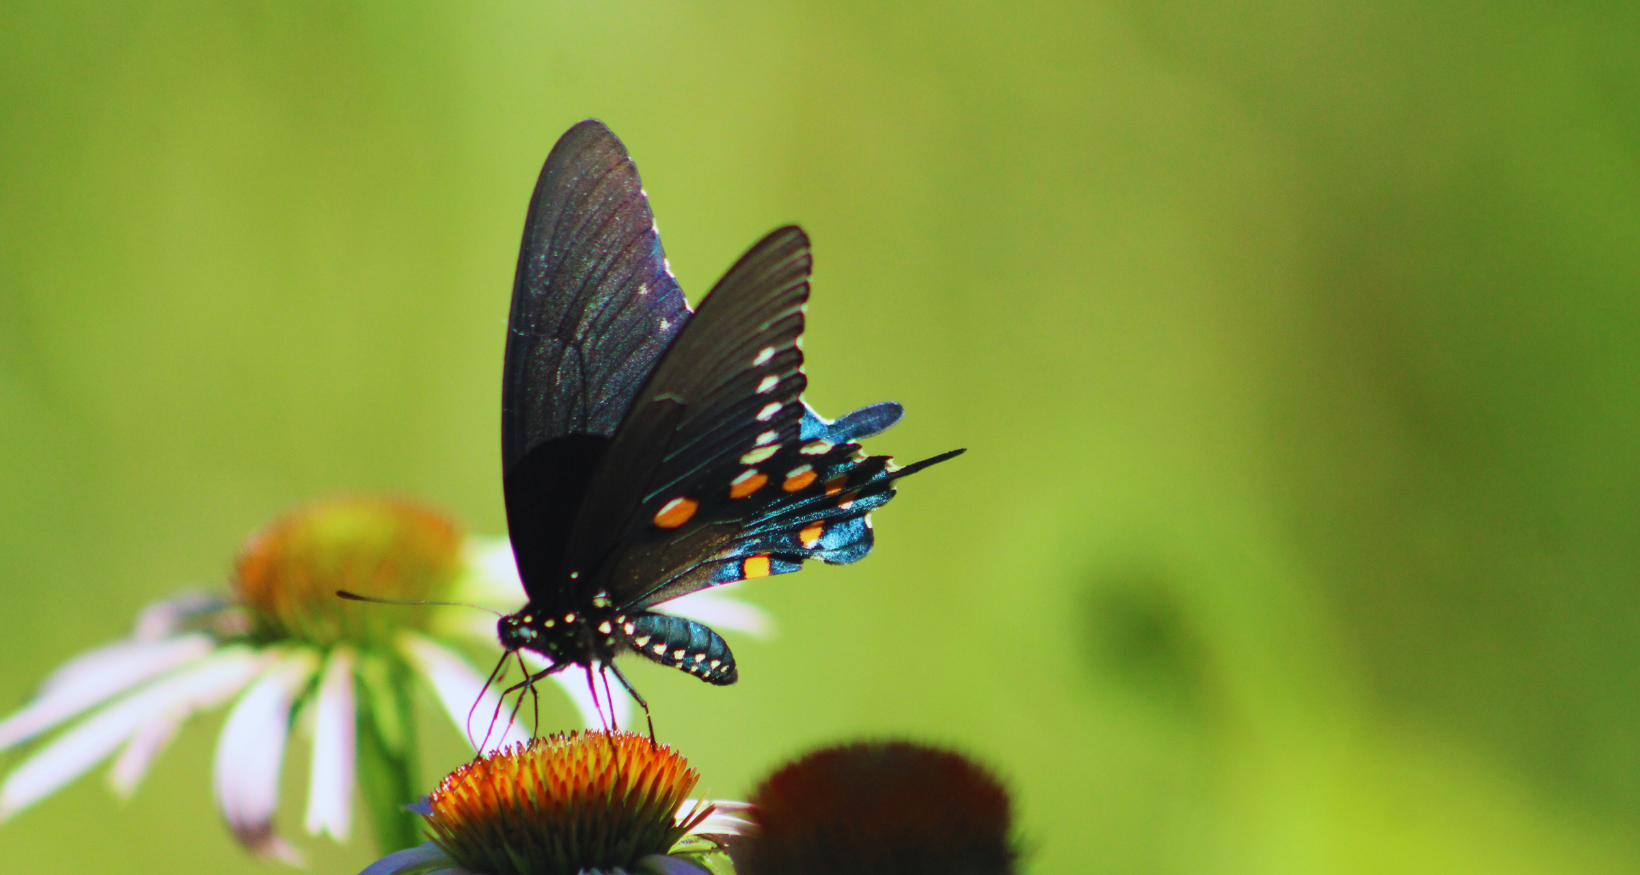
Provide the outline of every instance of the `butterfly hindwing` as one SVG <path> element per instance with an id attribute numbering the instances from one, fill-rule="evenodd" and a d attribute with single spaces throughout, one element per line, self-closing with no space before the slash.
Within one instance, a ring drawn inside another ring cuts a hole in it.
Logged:
<path id="1" fill-rule="evenodd" d="M 562 136 L 543 167 L 528 210 L 510 314 L 503 387 L 503 465 L 509 527 L 524 582 L 532 600 L 561 601 L 570 593 L 541 591 L 557 576 L 573 520 L 587 489 L 589 477 L 631 401 L 690 315 L 682 292 L 670 273 L 636 168 L 619 140 L 602 123 L 587 119 Z"/>
<path id="2" fill-rule="evenodd" d="M 851 564 L 868 554 L 874 544 L 869 512 L 887 503 L 895 494 L 894 481 L 962 452 L 947 453 L 900 469 L 886 456 L 867 456 L 855 443 L 833 444 L 823 439 L 797 443 L 790 454 L 773 455 L 765 466 L 776 475 L 756 494 L 747 496 L 756 512 L 744 519 L 738 529 L 705 552 L 685 557 L 663 569 L 652 569 L 653 586 L 631 604 L 646 609 L 708 586 L 797 571 L 804 560 L 817 559 L 828 564 Z"/>

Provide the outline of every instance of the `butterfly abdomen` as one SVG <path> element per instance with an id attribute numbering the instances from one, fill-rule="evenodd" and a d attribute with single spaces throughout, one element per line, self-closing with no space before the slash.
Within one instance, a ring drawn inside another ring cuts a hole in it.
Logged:
<path id="1" fill-rule="evenodd" d="M 655 662 L 685 671 L 715 685 L 733 684 L 739 676 L 733 656 L 725 641 L 708 627 L 690 620 L 665 614 L 641 613 L 632 618 L 630 625 L 633 630 L 623 642 L 635 652 Z"/>

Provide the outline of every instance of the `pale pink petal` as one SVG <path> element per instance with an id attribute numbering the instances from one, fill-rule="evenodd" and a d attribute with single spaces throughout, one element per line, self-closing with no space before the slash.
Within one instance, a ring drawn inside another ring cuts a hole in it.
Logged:
<path id="1" fill-rule="evenodd" d="M 85 653 L 58 669 L 43 685 L 35 700 L 0 723 L 0 749 L 10 747 L 60 723 L 105 700 L 210 652 L 215 645 L 206 635 L 190 635 L 156 642 L 123 641 Z"/>
<path id="2" fill-rule="evenodd" d="M 576 706 L 584 726 L 589 729 L 604 729 L 608 724 L 630 729 L 634 702 L 618 681 L 610 680 L 610 691 L 614 697 L 613 707 L 606 699 L 602 680 L 595 671 L 593 676 L 598 682 L 596 697 L 588 684 L 586 672 L 580 666 L 571 666 L 564 670 L 553 674 L 549 677 L 560 686 Z M 531 671 L 538 671 L 552 665 L 549 661 L 528 651 L 523 651 Z"/>
<path id="3" fill-rule="evenodd" d="M 148 606 L 139 613 L 132 636 L 139 641 L 155 641 L 175 635 L 192 620 L 202 615 L 210 614 L 227 606 L 228 602 L 220 596 L 203 592 L 190 592 Z"/>
<path id="4" fill-rule="evenodd" d="M 171 741 L 188 715 L 187 709 L 176 709 L 169 713 L 163 714 L 138 729 L 125 744 L 110 771 L 109 780 L 111 788 L 120 798 L 127 798 L 133 794 L 138 784 L 155 758 Z"/>
<path id="5" fill-rule="evenodd" d="M 289 717 L 294 696 L 309 682 L 317 668 L 318 656 L 312 650 L 302 649 L 289 652 L 261 676 L 234 705 L 219 736 L 213 769 L 213 780 L 218 807 L 242 844 L 260 855 L 290 861 L 297 859 L 294 849 L 274 832 L 273 817 L 277 806 L 280 772 L 288 734 Z"/>
<path id="6" fill-rule="evenodd" d="M 760 637 L 768 637 L 773 631 L 773 621 L 762 608 L 726 594 L 736 584 L 727 584 L 677 598 L 658 606 L 656 611 L 698 621 L 719 631 L 728 630 L 743 632 Z"/>
<path id="7" fill-rule="evenodd" d="M 0 820 L 7 818 L 81 774 L 149 723 L 223 700 L 248 682 L 265 663 L 261 657 L 245 648 L 224 648 L 106 707 L 57 738 L 19 765 L 0 787 Z"/>
<path id="8" fill-rule="evenodd" d="M 339 841 L 346 841 L 350 832 L 350 819 L 355 767 L 355 738 L 356 722 L 352 651 L 343 645 L 331 650 L 318 691 L 305 827 L 310 834 L 328 833 Z"/>
<path id="9" fill-rule="evenodd" d="M 710 800 L 688 799 L 678 807 L 678 816 L 681 818 L 688 815 L 699 804 L 705 802 L 714 805 L 714 812 L 693 829 L 694 833 L 713 835 L 741 835 L 754 825 L 747 817 L 754 807 L 748 803 L 730 800 Z"/>
<path id="10" fill-rule="evenodd" d="M 485 679 L 457 654 L 423 636 L 407 634 L 401 638 L 401 650 L 414 667 L 430 682 L 444 708 L 463 735 L 475 748 L 484 741 L 485 732 L 490 731 L 490 738 L 483 751 L 487 753 L 509 744 L 528 739 L 528 731 L 516 721 L 509 720 L 510 709 L 499 709 L 500 715 L 492 728 L 491 720 L 498 710 L 499 699 L 496 690 L 484 690 Z M 469 712 L 472 716 L 472 729 L 467 728 Z"/>

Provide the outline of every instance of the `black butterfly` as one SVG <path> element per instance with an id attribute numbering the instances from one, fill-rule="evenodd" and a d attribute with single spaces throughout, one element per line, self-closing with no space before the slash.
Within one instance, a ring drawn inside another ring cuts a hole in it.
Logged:
<path id="1" fill-rule="evenodd" d="M 640 704 L 647 706 L 613 664 L 615 655 L 629 651 L 721 686 L 737 681 L 736 663 L 724 639 L 701 623 L 652 611 L 667 601 L 714 585 L 796 571 L 807 558 L 843 565 L 861 559 L 873 546 L 868 512 L 893 497 L 895 480 L 961 453 L 955 450 L 900 469 L 885 456 L 866 456 L 855 442 L 897 423 L 903 411 L 893 402 L 868 406 L 832 423 L 816 415 L 800 398 L 806 384 L 801 346 L 811 261 L 807 236 L 793 225 L 764 237 L 735 264 L 692 314 L 668 267 L 637 171 L 620 141 L 597 120 L 586 120 L 565 132 L 546 161 L 529 206 L 509 319 L 502 407 L 504 488 L 510 537 L 529 604 L 497 625 L 501 643 L 510 653 L 525 648 L 549 658 L 553 665 L 519 685 L 571 666 L 609 668 Z"/>

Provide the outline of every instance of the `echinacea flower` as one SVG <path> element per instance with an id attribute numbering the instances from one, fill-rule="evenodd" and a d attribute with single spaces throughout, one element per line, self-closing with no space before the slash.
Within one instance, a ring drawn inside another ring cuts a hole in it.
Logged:
<path id="1" fill-rule="evenodd" d="M 594 731 L 542 737 L 492 753 L 449 774 L 420 808 L 433 839 L 420 846 L 389 855 L 366 868 L 361 875 L 407 875 L 432 871 L 445 875 L 577 875 L 581 873 L 655 873 L 659 875 L 711 875 L 700 859 L 717 851 L 719 841 L 738 832 L 747 822 L 719 810 L 726 804 L 689 798 L 699 778 L 680 754 L 637 733 Z M 711 835 L 714 839 L 690 841 L 692 837 Z"/>
<path id="2" fill-rule="evenodd" d="M 477 648 L 499 656 L 493 615 L 460 607 L 367 605 L 336 598 L 337 589 L 400 602 L 460 599 L 511 612 L 525 601 L 506 541 L 466 539 L 445 516 L 405 501 L 355 497 L 317 503 L 279 519 L 249 539 L 235 564 L 231 597 L 190 594 L 144 609 L 131 637 L 83 654 L 53 673 L 26 707 L 0 721 L 0 751 L 61 729 L 11 771 L 0 786 L 0 821 L 9 818 L 117 752 L 109 778 L 115 793 L 128 796 L 189 715 L 235 699 L 218 739 L 212 779 L 218 806 L 238 840 L 260 855 L 295 861 L 298 854 L 273 828 L 281 768 L 291 727 L 307 729 L 313 744 L 304 827 L 310 833 L 348 839 L 356 775 L 383 849 L 405 848 L 420 841 L 416 818 L 400 806 L 420 794 L 414 780 L 413 689 L 424 681 L 470 743 L 488 737 L 490 750 L 525 738 L 462 651 Z M 751 606 L 713 594 L 701 607 L 730 615 L 730 627 L 755 630 L 767 621 Z M 566 685 L 586 722 L 599 720 L 584 685 Z M 499 712 L 504 721 L 491 728 L 487 721 Z"/>
<path id="3" fill-rule="evenodd" d="M 1007 792 L 987 770 L 959 754 L 910 742 L 864 742 L 818 750 L 778 769 L 754 791 L 747 816 L 752 823 L 728 844 L 737 875 L 1013 875 L 1018 854 L 1010 836 L 1012 816 Z"/>

